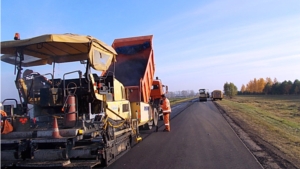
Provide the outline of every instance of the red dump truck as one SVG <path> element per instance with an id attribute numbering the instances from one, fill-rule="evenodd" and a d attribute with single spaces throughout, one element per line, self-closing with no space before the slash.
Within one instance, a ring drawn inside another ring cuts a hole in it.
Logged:
<path id="1" fill-rule="evenodd" d="M 128 94 L 128 100 L 130 101 L 132 110 L 137 112 L 137 117 L 143 123 L 142 127 L 147 129 L 152 128 L 153 124 L 156 125 L 157 123 L 156 117 L 149 121 L 149 117 L 142 117 L 141 112 L 146 109 L 142 107 L 149 105 L 154 109 L 152 110 L 158 111 L 160 117 L 162 118 L 162 112 L 160 106 L 160 101 L 161 95 L 167 93 L 168 87 L 162 84 L 161 80 L 156 77 L 154 80 L 155 67 L 154 60 L 154 54 L 152 44 L 153 35 L 149 35 L 147 36 L 143 36 L 127 38 L 115 39 L 112 46 L 118 54 L 116 58 L 117 62 L 113 63 L 104 74 L 109 74 L 109 72 L 114 72 L 115 78 L 119 80 L 124 86 Z M 145 120 L 147 123 L 143 124 Z"/>

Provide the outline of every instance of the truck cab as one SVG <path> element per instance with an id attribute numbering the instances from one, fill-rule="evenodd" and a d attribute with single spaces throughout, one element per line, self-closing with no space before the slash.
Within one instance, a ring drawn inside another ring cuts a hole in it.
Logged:
<path id="1" fill-rule="evenodd" d="M 168 87 L 167 85 L 163 85 L 161 80 L 160 80 L 157 76 L 155 80 L 153 80 L 150 96 L 150 101 L 156 108 L 157 106 L 157 109 L 159 113 L 159 119 L 162 120 L 163 120 L 163 113 L 161 107 L 160 108 L 161 102 L 161 95 L 169 93 L 168 92 Z"/>

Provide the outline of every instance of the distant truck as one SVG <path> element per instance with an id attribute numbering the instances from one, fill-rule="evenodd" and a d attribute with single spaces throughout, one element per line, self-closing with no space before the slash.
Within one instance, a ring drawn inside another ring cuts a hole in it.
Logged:
<path id="1" fill-rule="evenodd" d="M 216 100 L 222 100 L 223 98 L 223 92 L 220 90 L 214 90 L 211 94 L 211 100 L 215 101 Z"/>
<path id="2" fill-rule="evenodd" d="M 208 92 L 207 91 L 209 90 L 205 89 L 199 89 L 199 100 L 200 102 L 205 101 L 207 101 L 208 96 Z"/>

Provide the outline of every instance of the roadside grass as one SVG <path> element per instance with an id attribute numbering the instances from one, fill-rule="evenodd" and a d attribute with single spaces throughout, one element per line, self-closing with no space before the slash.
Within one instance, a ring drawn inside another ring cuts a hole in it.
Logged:
<path id="1" fill-rule="evenodd" d="M 264 140 L 270 143 L 291 158 L 295 160 L 300 164 L 300 96 L 293 95 L 275 96 L 263 96 L 237 96 L 231 99 L 223 99 L 223 101 L 217 102 L 229 115 L 232 118 L 237 122 L 238 122 L 241 127 L 249 129 L 251 133 L 255 134 Z"/>
<path id="2" fill-rule="evenodd" d="M 171 106 L 185 101 L 191 100 L 197 97 L 188 97 L 186 98 L 169 98 L 169 99 Z"/>

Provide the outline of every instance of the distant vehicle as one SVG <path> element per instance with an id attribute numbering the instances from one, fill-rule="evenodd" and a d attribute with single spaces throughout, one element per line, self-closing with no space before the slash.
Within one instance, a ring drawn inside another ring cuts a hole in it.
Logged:
<path id="1" fill-rule="evenodd" d="M 216 100 L 222 100 L 223 98 L 223 92 L 220 90 L 214 90 L 211 94 L 211 100 L 215 101 Z"/>
<path id="2" fill-rule="evenodd" d="M 199 89 L 199 100 L 200 102 L 205 101 L 207 101 L 207 95 L 208 97 L 207 90 L 205 89 Z"/>

